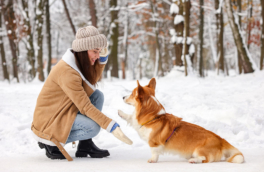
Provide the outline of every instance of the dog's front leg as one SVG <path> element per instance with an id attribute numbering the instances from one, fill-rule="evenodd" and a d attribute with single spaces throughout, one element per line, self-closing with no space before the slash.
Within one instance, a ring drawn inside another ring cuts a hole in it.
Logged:
<path id="1" fill-rule="evenodd" d="M 127 114 L 120 110 L 118 110 L 118 114 L 121 118 L 125 120 L 129 123 L 132 123 L 132 115 Z"/>
<path id="2" fill-rule="evenodd" d="M 158 161 L 159 155 L 161 150 L 159 149 L 161 149 L 160 146 L 158 147 L 151 147 L 151 151 L 152 155 L 150 159 L 147 161 L 150 163 L 156 163 Z"/>

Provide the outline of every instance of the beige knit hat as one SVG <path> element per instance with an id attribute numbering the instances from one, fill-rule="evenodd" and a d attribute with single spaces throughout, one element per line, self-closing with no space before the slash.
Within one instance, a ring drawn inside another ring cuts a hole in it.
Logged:
<path id="1" fill-rule="evenodd" d="M 90 50 L 97 48 L 106 48 L 107 46 L 107 40 L 105 36 L 105 35 L 99 33 L 98 29 L 93 26 L 89 26 L 82 28 L 78 29 L 77 33 L 76 34 L 76 39 L 73 41 L 72 46 L 73 51 L 78 52 Z"/>

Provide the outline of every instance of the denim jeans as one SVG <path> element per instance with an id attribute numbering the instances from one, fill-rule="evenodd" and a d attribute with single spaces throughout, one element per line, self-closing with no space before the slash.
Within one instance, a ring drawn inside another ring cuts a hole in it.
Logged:
<path id="1" fill-rule="evenodd" d="M 73 125 L 69 136 L 67 140 L 66 144 L 75 141 L 80 140 L 84 140 L 89 139 L 94 137 L 98 134 L 100 130 L 100 126 L 94 121 L 90 118 L 78 112 L 75 120 Z M 99 110 L 102 111 L 102 109 L 104 101 L 104 96 L 102 92 L 98 90 L 95 90 L 93 94 L 90 96 L 90 100 L 93 105 Z"/>

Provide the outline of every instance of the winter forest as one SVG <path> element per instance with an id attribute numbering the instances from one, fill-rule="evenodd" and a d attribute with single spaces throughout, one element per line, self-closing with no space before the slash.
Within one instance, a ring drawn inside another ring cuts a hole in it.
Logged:
<path id="1" fill-rule="evenodd" d="M 172 70 L 181 71 L 185 76 L 194 75 L 206 77 L 209 71 L 215 71 L 217 75 L 238 75 L 242 73 L 250 73 L 263 69 L 264 50 L 262 47 L 264 43 L 262 24 L 264 13 L 262 9 L 264 3 L 260 0 L 224 0 L 157 0 L 139 1 L 127 0 L 123 1 L 113 0 L 109 1 L 101 0 L 84 0 L 80 1 L 62 0 L 1 0 L 0 28 L 1 26 L 0 43 L 1 59 L 0 80 L 14 80 L 18 82 L 31 82 L 36 76 L 40 81 L 44 81 L 53 66 L 60 60 L 66 49 L 70 48 L 77 29 L 88 25 L 92 25 L 98 28 L 100 32 L 106 35 L 109 43 L 110 59 L 105 69 L 104 77 L 110 76 L 115 77 L 133 79 L 160 77 L 167 75 Z"/>

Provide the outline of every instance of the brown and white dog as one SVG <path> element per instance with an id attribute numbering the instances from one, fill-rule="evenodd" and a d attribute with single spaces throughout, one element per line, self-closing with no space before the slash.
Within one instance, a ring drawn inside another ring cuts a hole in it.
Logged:
<path id="1" fill-rule="evenodd" d="M 214 133 L 203 128 L 197 125 L 182 121 L 182 119 L 171 114 L 166 113 L 164 108 L 155 96 L 155 92 L 156 82 L 155 78 L 152 78 L 147 86 L 142 87 L 137 80 L 138 87 L 134 89 L 131 95 L 123 98 L 126 103 L 135 106 L 135 112 L 131 115 L 126 114 L 120 110 L 118 112 L 119 116 L 128 122 L 138 133 L 140 137 L 148 143 L 151 149 L 152 156 L 148 161 L 149 163 L 153 163 L 157 162 L 160 154 L 169 153 L 178 154 L 188 159 L 190 163 L 205 163 L 209 162 L 220 161 L 223 156 L 227 159 L 228 162 L 236 163 L 240 163 L 244 162 L 244 158 L 243 154 L 224 139 Z"/>

